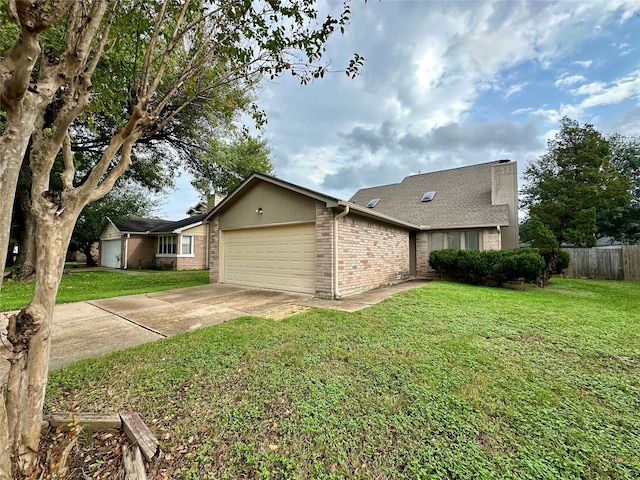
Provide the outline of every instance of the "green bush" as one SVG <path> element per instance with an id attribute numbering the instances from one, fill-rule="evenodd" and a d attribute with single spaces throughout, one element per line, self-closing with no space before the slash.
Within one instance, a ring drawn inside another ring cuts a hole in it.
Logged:
<path id="1" fill-rule="evenodd" d="M 556 250 L 558 257 L 556 267 L 552 273 L 556 275 L 562 274 L 568 267 L 570 263 L 570 254 L 563 250 Z M 540 249 L 539 252 L 543 257 L 545 261 L 545 265 L 549 263 L 552 251 L 551 249 Z"/>
<path id="2" fill-rule="evenodd" d="M 500 286 L 507 282 L 521 280 L 533 283 L 539 276 L 545 265 L 545 259 L 534 249 L 517 249 L 498 251 L 494 250 L 480 251 L 445 249 L 431 252 L 429 259 L 430 266 L 444 276 L 456 280 L 473 284 L 496 285 Z"/>

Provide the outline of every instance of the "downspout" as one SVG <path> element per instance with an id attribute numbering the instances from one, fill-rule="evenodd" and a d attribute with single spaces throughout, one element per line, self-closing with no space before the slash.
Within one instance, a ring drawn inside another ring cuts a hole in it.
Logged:
<path id="1" fill-rule="evenodd" d="M 125 240 L 125 246 L 124 265 L 123 269 L 125 269 L 125 271 L 128 267 L 128 243 L 130 236 L 130 234 L 128 233 Z"/>
<path id="2" fill-rule="evenodd" d="M 206 232 L 205 243 L 206 251 L 205 256 L 206 254 L 205 261 L 205 268 L 209 270 L 209 266 L 210 244 L 210 222 L 206 222 Z"/>
<path id="3" fill-rule="evenodd" d="M 334 271 L 333 273 L 334 285 L 334 299 L 340 299 L 342 295 L 339 291 L 338 264 L 339 260 L 338 253 L 339 249 L 338 240 L 339 237 L 338 232 L 338 221 L 349 213 L 349 206 L 347 205 L 343 211 L 334 217 L 333 234 L 334 235 L 333 242 L 333 253 L 334 263 L 333 267 Z"/>

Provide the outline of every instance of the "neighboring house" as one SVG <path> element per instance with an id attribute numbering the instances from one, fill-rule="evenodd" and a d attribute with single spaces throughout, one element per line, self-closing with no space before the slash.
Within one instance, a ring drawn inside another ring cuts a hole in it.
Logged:
<path id="1" fill-rule="evenodd" d="M 105 219 L 100 242 L 100 266 L 127 269 L 140 268 L 177 269 L 204 269 L 208 267 L 207 225 L 202 222 L 206 216 L 206 205 L 200 204 L 187 212 L 192 216 L 179 221 L 171 221 L 149 218 L 132 218 L 116 221 Z"/>
<path id="2" fill-rule="evenodd" d="M 442 248 L 491 249 L 516 248 L 518 239 L 517 204 L 517 164 L 508 160 L 407 177 L 401 183 L 359 190 L 348 202 L 262 174 L 253 174 L 209 213 L 206 219 L 210 226 L 210 281 L 308 293 L 327 298 L 335 298 L 406 280 L 413 276 L 427 276 L 432 272 L 428 263 L 429 251 Z"/>

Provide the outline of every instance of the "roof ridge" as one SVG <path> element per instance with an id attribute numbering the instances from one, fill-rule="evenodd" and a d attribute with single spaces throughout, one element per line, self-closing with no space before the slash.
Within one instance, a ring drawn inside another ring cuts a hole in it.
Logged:
<path id="1" fill-rule="evenodd" d="M 419 176 L 428 175 L 439 173 L 442 173 L 469 168 L 475 168 L 488 165 L 495 164 L 500 164 L 504 163 L 513 162 L 513 160 L 509 159 L 501 159 L 497 160 L 475 164 L 468 165 L 464 165 L 452 168 L 445 169 L 428 172 L 421 173 L 410 175 L 404 176 L 403 182 L 408 178 Z"/>

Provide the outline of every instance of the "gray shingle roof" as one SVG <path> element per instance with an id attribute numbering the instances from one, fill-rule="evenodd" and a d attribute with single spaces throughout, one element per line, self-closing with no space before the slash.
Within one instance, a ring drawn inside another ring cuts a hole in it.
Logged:
<path id="1" fill-rule="evenodd" d="M 161 219 L 151 218 L 132 217 L 113 221 L 114 224 L 120 232 L 137 233 L 145 233 L 156 228 L 159 228 L 175 222 Z"/>
<path id="2" fill-rule="evenodd" d="M 369 201 L 375 198 L 380 199 L 373 210 L 404 221 L 432 229 L 445 228 L 462 228 L 503 225 L 509 225 L 508 205 L 492 205 L 491 195 L 492 181 L 491 176 L 492 168 L 498 161 L 429 173 L 408 176 L 400 183 L 362 189 L 355 193 L 350 201 L 365 207 Z M 422 195 L 430 191 L 436 191 L 433 201 L 421 202 Z"/>
<path id="3" fill-rule="evenodd" d="M 196 215 L 177 221 L 173 221 L 160 219 L 133 217 L 115 221 L 113 222 L 120 232 L 135 233 L 171 233 L 177 230 L 203 221 L 208 213 L 203 213 Z"/>
<path id="4" fill-rule="evenodd" d="M 150 233 L 170 233 L 174 231 L 203 221 L 207 215 L 207 213 L 202 213 L 202 214 L 191 216 L 187 218 L 177 221 L 171 222 L 167 222 L 166 224 L 160 225 L 150 230 Z"/>

